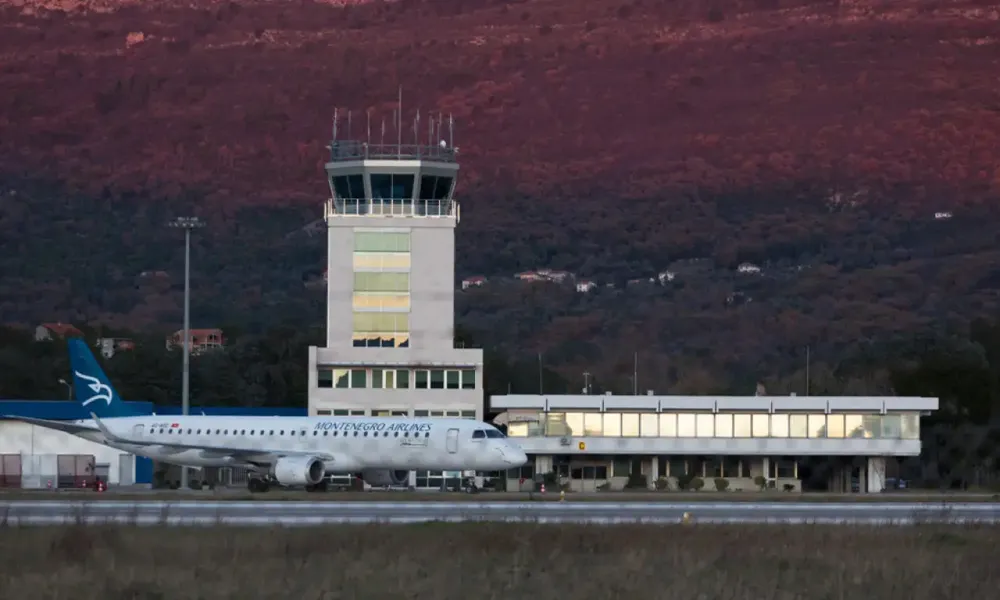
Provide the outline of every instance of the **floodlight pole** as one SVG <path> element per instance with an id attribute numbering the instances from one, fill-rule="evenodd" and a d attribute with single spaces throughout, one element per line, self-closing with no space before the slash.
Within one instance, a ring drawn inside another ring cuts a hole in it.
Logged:
<path id="1" fill-rule="evenodd" d="M 179 217 L 167 225 L 171 227 L 184 229 L 185 235 L 185 262 L 184 285 L 184 301 L 183 346 L 182 353 L 183 357 L 182 370 L 182 415 L 189 415 L 190 360 L 190 238 L 192 229 L 203 227 L 206 225 L 196 217 Z M 189 488 L 188 479 L 188 468 L 181 466 L 181 489 Z"/>

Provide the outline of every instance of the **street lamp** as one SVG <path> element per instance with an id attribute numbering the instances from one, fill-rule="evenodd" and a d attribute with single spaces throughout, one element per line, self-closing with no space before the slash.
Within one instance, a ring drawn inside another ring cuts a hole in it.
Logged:
<path id="1" fill-rule="evenodd" d="M 67 400 L 72 400 L 72 387 L 65 379 L 59 378 L 58 382 L 63 385 L 66 386 L 67 390 Z"/>
<path id="2" fill-rule="evenodd" d="M 182 415 L 189 415 L 189 387 L 190 365 L 190 237 L 192 229 L 204 227 L 205 224 L 196 217 L 179 217 L 168 223 L 169 227 L 184 229 L 185 235 L 185 259 L 184 292 L 183 356 L 182 377 Z M 188 472 L 187 467 L 181 467 L 181 489 L 188 489 Z"/>

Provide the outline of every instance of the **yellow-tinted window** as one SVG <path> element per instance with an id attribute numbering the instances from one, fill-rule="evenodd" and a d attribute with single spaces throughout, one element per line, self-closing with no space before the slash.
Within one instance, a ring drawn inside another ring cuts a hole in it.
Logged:
<path id="1" fill-rule="evenodd" d="M 354 250 L 357 252 L 410 252 L 410 232 L 359 231 L 355 231 L 355 237 Z"/>
<path id="2" fill-rule="evenodd" d="M 355 333 L 372 332 L 382 332 L 389 333 L 409 331 L 409 315 L 406 313 L 387 313 L 365 312 L 355 312 L 353 315 L 353 330 Z"/>
<path id="3" fill-rule="evenodd" d="M 396 348 L 408 346 L 409 337 L 408 332 L 401 332 L 397 331 L 392 333 L 382 332 L 357 332 L 352 335 L 353 347 L 391 347 Z"/>
<path id="4" fill-rule="evenodd" d="M 353 256 L 354 271 L 370 269 L 374 270 L 389 269 L 409 269 L 411 265 L 410 253 L 362 253 L 356 252 Z"/>
<path id="5" fill-rule="evenodd" d="M 362 272 L 354 272 L 354 292 L 409 292 L 409 273 Z"/>
<path id="6" fill-rule="evenodd" d="M 410 306 L 410 296 L 407 294 L 379 294 L 355 293 L 353 296 L 353 309 L 391 310 L 408 309 Z"/>

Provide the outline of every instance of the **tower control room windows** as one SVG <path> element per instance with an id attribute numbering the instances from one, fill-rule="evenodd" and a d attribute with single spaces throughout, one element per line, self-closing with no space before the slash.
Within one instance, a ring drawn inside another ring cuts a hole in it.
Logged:
<path id="1" fill-rule="evenodd" d="M 372 199 L 412 200 L 414 184 L 414 175 L 410 174 L 395 174 L 373 173 L 370 176 L 372 195 Z"/>
<path id="2" fill-rule="evenodd" d="M 453 178 L 440 176 L 426 175 L 422 175 L 420 181 L 419 200 L 444 200 L 448 195 L 452 186 Z"/>
<path id="3" fill-rule="evenodd" d="M 364 179 L 362 174 L 352 174 L 332 177 L 334 190 L 337 197 L 341 199 L 363 199 L 367 196 L 364 186 Z"/>

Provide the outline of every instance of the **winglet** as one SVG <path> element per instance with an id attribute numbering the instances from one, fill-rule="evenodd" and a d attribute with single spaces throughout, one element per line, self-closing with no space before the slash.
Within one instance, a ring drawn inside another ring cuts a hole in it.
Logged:
<path id="1" fill-rule="evenodd" d="M 120 442 L 124 441 L 118 436 L 112 433 L 101 420 L 94 412 L 90 412 L 91 417 L 94 421 L 96 425 L 101 432 L 108 440 L 113 441 Z"/>

